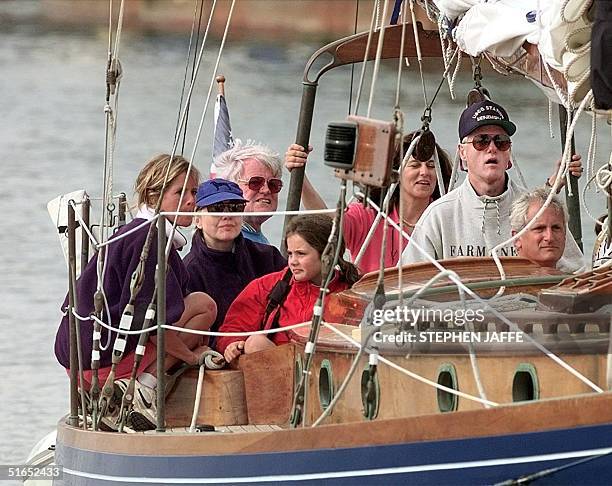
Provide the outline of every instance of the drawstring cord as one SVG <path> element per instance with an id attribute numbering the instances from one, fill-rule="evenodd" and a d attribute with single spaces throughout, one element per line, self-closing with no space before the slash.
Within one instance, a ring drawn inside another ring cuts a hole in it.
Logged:
<path id="1" fill-rule="evenodd" d="M 497 225 L 497 235 L 501 235 L 501 218 L 499 200 L 498 198 L 491 198 L 483 197 L 482 200 L 484 205 L 483 206 L 481 232 L 484 236 L 485 232 L 485 221 L 487 209 L 489 203 L 495 204 L 496 217 Z"/>

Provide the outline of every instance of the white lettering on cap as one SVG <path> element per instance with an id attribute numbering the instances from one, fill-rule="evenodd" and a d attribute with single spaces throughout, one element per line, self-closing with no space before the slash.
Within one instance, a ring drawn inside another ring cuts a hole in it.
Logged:
<path id="1" fill-rule="evenodd" d="M 478 121 L 490 119 L 494 119 L 498 120 L 499 119 L 503 120 L 504 116 L 502 112 L 495 106 L 491 105 L 486 105 L 486 106 L 479 108 L 474 114 L 472 118 Z M 494 113 L 483 114 L 484 111 L 488 112 L 492 112 Z"/>
<path id="2" fill-rule="evenodd" d="M 504 119 L 502 118 L 501 118 L 495 114 L 483 114 L 483 115 L 478 117 L 477 121 L 493 119 L 496 120 Z"/>

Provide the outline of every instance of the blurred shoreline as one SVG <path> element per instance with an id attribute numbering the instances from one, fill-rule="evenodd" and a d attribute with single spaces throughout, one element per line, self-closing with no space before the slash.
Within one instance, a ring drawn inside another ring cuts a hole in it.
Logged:
<path id="1" fill-rule="evenodd" d="M 233 40 L 280 41 L 287 39 L 302 41 L 325 41 L 353 34 L 355 30 L 355 18 L 358 17 L 357 32 L 365 31 L 369 26 L 373 3 L 354 0 L 237 0 L 234 8 L 228 37 Z M 60 28 L 64 30 L 82 30 L 94 27 L 107 28 L 109 21 L 109 0 L 0 0 L 0 24 L 35 23 L 50 28 Z M 212 0 L 126 0 L 125 5 L 123 29 L 127 31 L 155 34 L 188 34 L 194 25 L 201 24 L 201 32 L 204 32 L 213 4 Z M 217 0 L 209 34 L 218 39 L 223 35 L 232 0 Z M 121 1 L 113 0 L 113 22 L 116 27 Z M 200 19 L 200 6 L 203 10 Z"/>

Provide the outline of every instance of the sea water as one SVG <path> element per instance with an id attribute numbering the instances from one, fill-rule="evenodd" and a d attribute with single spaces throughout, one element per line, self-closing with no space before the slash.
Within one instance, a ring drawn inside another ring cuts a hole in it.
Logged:
<path id="1" fill-rule="evenodd" d="M 106 32 L 63 33 L 31 25 L 4 26 L 0 34 L 0 53 L 2 106 L 0 204 L 0 433 L 0 464 L 22 462 L 35 442 L 52 429 L 68 408 L 68 378 L 53 356 L 54 337 L 60 318 L 60 306 L 67 289 L 66 269 L 56 231 L 47 214 L 46 202 L 60 194 L 83 188 L 96 197 L 101 192 L 104 149 L 105 72 L 107 43 Z M 145 161 L 155 153 L 171 151 L 187 54 L 187 37 L 139 36 L 124 31 L 120 51 L 123 68 L 117 117 L 116 150 L 112 165 L 114 193 L 124 191 L 131 196 L 134 178 Z M 218 70 L 227 77 L 226 91 L 234 137 L 261 141 L 282 154 L 295 138 L 303 67 L 318 45 L 284 42 L 282 46 L 230 41 Z M 496 100 L 506 107 L 519 128 L 514 139 L 513 150 L 530 186 L 543 184 L 560 152 L 556 108 L 553 120 L 554 139 L 549 136 L 548 103 L 535 85 L 519 78 L 506 78 L 486 73 L 484 82 Z M 314 149 L 307 173 L 330 206 L 335 204 L 339 189 L 331 170 L 322 164 L 322 146 L 327 122 L 344 119 L 348 112 L 351 70 L 344 68 L 323 76 L 317 95 L 311 140 Z M 211 157 L 213 104 L 208 106 L 197 151 L 193 152 L 196 130 L 203 111 L 217 43 L 208 44 L 190 109 L 184 154 L 193 160 L 201 171 L 207 174 Z M 471 75 L 464 71 L 453 84 L 457 99 L 450 99 L 448 87 L 444 86 L 433 109 L 433 126 L 440 144 L 455 153 L 457 120 L 471 83 Z M 417 129 L 424 104 L 416 62 L 403 74 L 401 103 L 407 129 Z M 384 63 L 372 101 L 373 116 L 389 120 L 395 97 L 395 63 Z M 430 99 L 443 71 L 439 62 L 429 63 L 424 77 Z M 601 127 L 598 163 L 608 159 L 610 149 L 609 128 Z M 262 227 L 273 243 L 280 242 L 282 219 L 276 218 Z M 577 147 L 584 155 L 591 122 L 587 116 L 579 125 Z M 585 248 L 590 253 L 593 242 L 593 225 L 583 212 Z M 588 201 L 594 214 L 602 214 L 603 202 L 590 195 Z M 364 114 L 370 97 L 367 85 L 361 101 L 360 114 Z M 285 207 L 286 189 L 282 190 L 279 207 Z M 355 70 L 355 90 L 360 69 Z"/>

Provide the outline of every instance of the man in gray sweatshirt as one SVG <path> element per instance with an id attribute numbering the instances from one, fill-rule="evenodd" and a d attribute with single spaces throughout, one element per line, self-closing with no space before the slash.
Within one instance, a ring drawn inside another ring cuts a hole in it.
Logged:
<path id="1" fill-rule="evenodd" d="M 511 166 L 511 136 L 516 132 L 516 127 L 503 107 L 489 100 L 485 100 L 471 105 L 464 110 L 459 120 L 459 154 L 463 163 L 467 166 L 467 177 L 459 187 L 429 205 L 420 218 L 410 241 L 402 255 L 402 264 L 429 260 L 418 247 L 435 260 L 448 258 L 490 256 L 490 250 L 511 237 L 510 216 L 512 202 L 528 189 L 519 186 L 505 174 Z M 556 267 L 564 271 L 573 272 L 584 266 L 583 256 L 571 235 L 568 231 L 564 253 Z M 570 173 L 580 176 L 582 170 L 580 156 L 576 155 L 570 165 Z M 500 250 L 500 256 L 516 256 L 516 251 L 511 242 Z M 547 185 L 555 179 L 556 174 L 547 180 Z"/>

